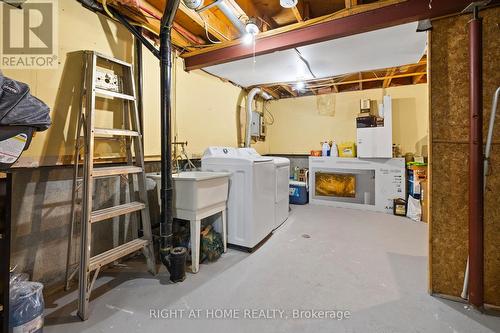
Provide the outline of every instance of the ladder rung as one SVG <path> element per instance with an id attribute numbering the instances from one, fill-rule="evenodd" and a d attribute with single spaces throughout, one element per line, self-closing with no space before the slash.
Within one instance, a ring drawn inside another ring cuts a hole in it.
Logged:
<path id="1" fill-rule="evenodd" d="M 126 243 L 93 257 L 89 261 L 89 271 L 93 271 L 99 267 L 106 265 L 139 250 L 145 247 L 149 243 L 148 240 L 138 238 Z"/>
<path id="2" fill-rule="evenodd" d="M 131 95 L 121 93 L 99 88 L 95 88 L 95 92 L 98 96 L 99 95 L 107 97 L 117 98 L 134 101 L 135 99 L 135 97 Z"/>
<path id="3" fill-rule="evenodd" d="M 97 167 L 93 169 L 92 174 L 93 177 L 107 177 L 119 175 L 132 174 L 139 173 L 143 171 L 142 167 L 126 165 L 124 166 L 101 167 Z"/>
<path id="4" fill-rule="evenodd" d="M 99 128 L 95 128 L 94 130 L 94 134 L 99 135 L 104 135 L 123 136 L 139 136 L 139 132 L 130 130 L 122 129 L 117 129 Z"/>
<path id="5" fill-rule="evenodd" d="M 93 51 L 89 51 L 94 53 L 98 59 L 99 58 L 121 65 L 128 67 L 132 67 L 130 66 L 132 65 L 124 61 L 108 56 L 104 54 Z"/>
<path id="6" fill-rule="evenodd" d="M 131 213 L 137 211 L 139 211 L 145 208 L 145 204 L 140 202 L 131 202 L 125 204 L 98 210 L 91 212 L 90 222 L 93 223 L 108 219 L 119 216 Z"/>

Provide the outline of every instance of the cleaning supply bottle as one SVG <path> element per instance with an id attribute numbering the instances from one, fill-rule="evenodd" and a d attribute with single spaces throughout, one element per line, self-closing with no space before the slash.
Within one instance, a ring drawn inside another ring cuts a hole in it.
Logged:
<path id="1" fill-rule="evenodd" d="M 293 179 L 296 181 L 298 181 L 300 170 L 301 169 L 297 166 L 295 166 L 293 174 Z"/>
<path id="2" fill-rule="evenodd" d="M 322 148 L 322 156 L 329 156 L 330 149 L 330 145 L 329 145 L 327 140 L 326 139 L 323 143 Z"/>
<path id="3" fill-rule="evenodd" d="M 332 144 L 330 155 L 332 157 L 338 157 L 339 155 L 338 151 L 338 147 L 335 141 L 335 139 Z"/>

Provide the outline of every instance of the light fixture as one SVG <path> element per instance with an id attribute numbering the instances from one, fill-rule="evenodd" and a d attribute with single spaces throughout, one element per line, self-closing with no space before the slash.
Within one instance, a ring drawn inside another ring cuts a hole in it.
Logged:
<path id="1" fill-rule="evenodd" d="M 257 25 L 255 18 L 249 18 L 246 23 L 245 25 L 245 29 L 247 33 L 255 36 L 256 35 L 259 33 L 259 28 Z"/>
<path id="2" fill-rule="evenodd" d="M 245 45 L 249 45 L 253 43 L 255 36 L 249 33 L 247 33 L 243 35 L 242 42 Z"/>
<path id="3" fill-rule="evenodd" d="M 255 40 L 255 36 L 260 32 L 256 22 L 256 18 L 250 18 L 246 21 L 245 26 L 245 31 L 247 32 L 243 35 L 242 39 L 242 43 L 246 45 L 248 45 L 252 44 Z"/>
<path id="4" fill-rule="evenodd" d="M 285 8 L 292 8 L 296 6 L 298 2 L 298 0 L 280 0 L 280 5 Z"/>
<path id="5" fill-rule="evenodd" d="M 190 9 L 194 10 L 202 6 L 204 2 L 204 0 L 183 0 L 184 4 Z"/>
<path id="6" fill-rule="evenodd" d="M 298 81 L 295 85 L 295 90 L 300 91 L 304 90 L 305 86 L 305 82 L 303 81 Z"/>

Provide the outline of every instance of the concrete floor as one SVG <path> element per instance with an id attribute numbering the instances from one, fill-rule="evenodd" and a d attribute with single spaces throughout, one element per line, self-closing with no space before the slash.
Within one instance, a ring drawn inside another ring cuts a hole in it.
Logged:
<path id="1" fill-rule="evenodd" d="M 186 282 L 171 285 L 164 270 L 156 277 L 143 273 L 144 267 L 133 260 L 127 262 L 118 270 L 107 270 L 98 280 L 91 307 L 90 320 L 82 322 L 75 318 L 76 293 L 55 296 L 47 301 L 45 332 L 237 332 L 432 332 L 500 332 L 500 318 L 483 315 L 461 304 L 434 298 L 427 294 L 427 225 L 389 215 L 310 205 L 292 207 L 290 218 L 264 245 L 251 255 L 231 250 L 215 263 L 201 265 L 198 275 L 188 274 Z M 294 310 L 336 310 L 349 312 L 350 319 L 294 319 Z M 151 311 L 164 310 L 158 318 L 151 318 Z M 263 313 L 257 310 L 284 310 Z"/>

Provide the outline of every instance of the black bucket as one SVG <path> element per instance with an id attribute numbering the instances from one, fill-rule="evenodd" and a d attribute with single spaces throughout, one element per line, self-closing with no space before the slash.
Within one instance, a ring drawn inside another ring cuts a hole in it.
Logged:
<path id="1" fill-rule="evenodd" d="M 183 247 L 176 247 L 171 251 L 170 256 L 170 280 L 173 282 L 181 282 L 185 280 L 186 276 L 186 267 L 187 249 Z"/>

